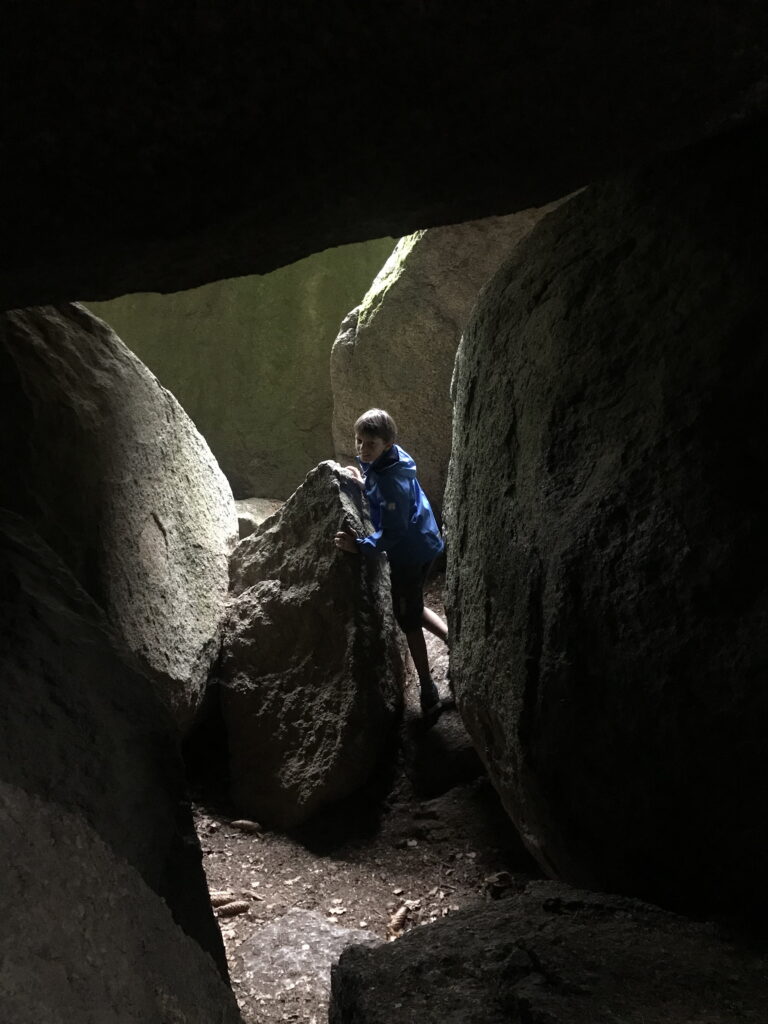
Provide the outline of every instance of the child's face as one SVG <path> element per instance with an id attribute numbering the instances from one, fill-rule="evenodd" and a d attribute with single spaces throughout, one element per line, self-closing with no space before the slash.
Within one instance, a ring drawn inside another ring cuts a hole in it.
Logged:
<path id="1" fill-rule="evenodd" d="M 392 447 L 392 443 L 387 443 L 381 438 L 377 436 L 364 433 L 357 433 L 355 440 L 357 453 L 363 462 L 370 463 L 375 461 L 384 452 Z"/>

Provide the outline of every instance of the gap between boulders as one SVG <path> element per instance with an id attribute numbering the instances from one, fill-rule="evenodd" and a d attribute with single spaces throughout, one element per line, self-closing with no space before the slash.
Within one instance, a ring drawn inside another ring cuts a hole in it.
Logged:
<path id="1" fill-rule="evenodd" d="M 448 708 L 435 728 L 425 733 L 420 721 L 417 683 L 411 668 L 407 679 L 403 723 L 371 779 L 361 791 L 324 809 L 303 826 L 286 833 L 233 822 L 239 817 L 219 793 L 197 789 L 196 821 L 209 887 L 223 933 L 233 984 L 246 1024 L 274 1024 L 290 1020 L 310 1024 L 327 1020 L 331 963 L 352 943 L 378 944 L 394 940 L 419 926 L 496 898 L 520 879 L 536 873 L 465 735 L 455 708 Z M 429 637 L 428 644 L 434 675 L 443 695 L 447 695 L 447 649 L 437 638 Z M 442 576 L 427 587 L 427 605 L 442 613 Z"/>

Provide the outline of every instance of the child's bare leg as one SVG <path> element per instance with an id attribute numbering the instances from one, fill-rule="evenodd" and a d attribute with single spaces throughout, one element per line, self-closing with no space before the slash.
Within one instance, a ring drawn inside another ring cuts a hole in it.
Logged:
<path id="1" fill-rule="evenodd" d="M 438 691 L 431 677 L 426 646 L 423 631 L 419 629 L 405 632 L 407 643 L 419 678 L 420 690 L 420 701 L 423 714 L 431 713 L 432 717 L 440 713 L 440 700 Z"/>
<path id="2" fill-rule="evenodd" d="M 425 606 L 422 613 L 422 625 L 431 633 L 447 643 L 448 629 L 447 624 L 433 611 Z"/>
<path id="3" fill-rule="evenodd" d="M 405 632 L 408 647 L 421 683 L 431 678 L 430 673 L 427 650 L 424 635 L 422 629 L 418 629 Z"/>

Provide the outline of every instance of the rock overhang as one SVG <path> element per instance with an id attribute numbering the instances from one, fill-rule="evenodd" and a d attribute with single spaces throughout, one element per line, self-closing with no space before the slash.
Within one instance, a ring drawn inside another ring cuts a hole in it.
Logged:
<path id="1" fill-rule="evenodd" d="M 14 99 L 3 136 L 5 269 L 0 273 L 2 308 L 82 297 L 103 298 L 138 290 L 171 291 L 223 277 L 265 272 L 332 245 L 517 210 L 551 200 L 622 167 L 765 113 L 767 10 L 756 0 L 732 7 L 719 3 L 585 5 L 566 0 L 535 5 L 454 6 L 449 16 L 437 6 L 401 2 L 373 8 L 343 4 L 255 4 L 242 1 L 222 9 L 111 11 L 90 2 L 64 13 L 47 12 L 43 28 L 34 7 L 16 11 L 9 20 L 3 72 Z"/>

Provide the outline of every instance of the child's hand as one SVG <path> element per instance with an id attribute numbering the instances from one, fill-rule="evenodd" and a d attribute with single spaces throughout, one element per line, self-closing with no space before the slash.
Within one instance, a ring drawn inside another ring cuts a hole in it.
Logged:
<path id="1" fill-rule="evenodd" d="M 344 468 L 343 472 L 356 482 L 361 488 L 364 488 L 364 479 L 358 468 L 354 466 L 348 466 Z"/>
<path id="2" fill-rule="evenodd" d="M 340 549 L 349 553 L 357 554 L 358 550 L 355 533 L 349 527 L 345 527 L 344 530 L 337 532 L 334 539 L 335 546 Z"/>

